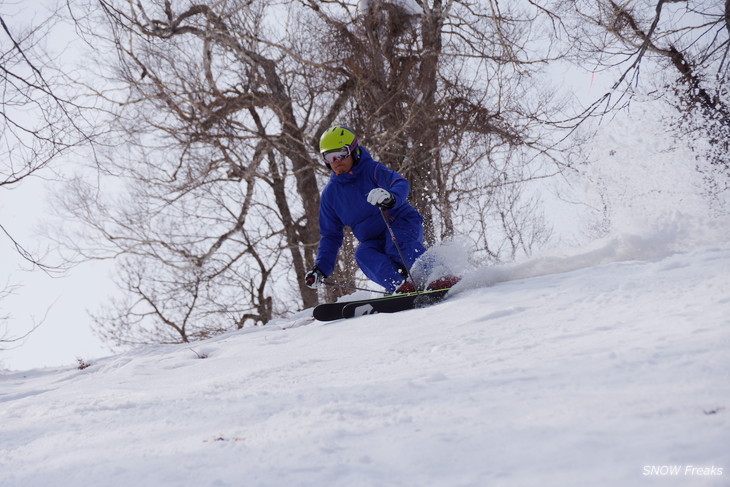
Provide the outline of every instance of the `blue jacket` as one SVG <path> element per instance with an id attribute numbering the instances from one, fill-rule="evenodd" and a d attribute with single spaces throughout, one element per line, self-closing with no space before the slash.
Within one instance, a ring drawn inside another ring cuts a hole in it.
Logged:
<path id="1" fill-rule="evenodd" d="M 321 196 L 319 219 L 319 224 L 321 237 L 316 262 L 317 267 L 328 277 L 333 272 L 337 254 L 343 242 L 343 228 L 348 225 L 359 242 L 376 239 L 385 238 L 386 227 L 378 208 L 367 202 L 367 196 L 372 189 L 379 187 L 386 189 L 395 197 L 395 206 L 387 211 L 387 215 L 394 225 L 422 225 L 422 217 L 407 201 L 409 190 L 409 182 L 395 171 L 374 160 L 364 148 L 358 146 L 359 158 L 350 172 L 339 176 L 333 173 Z"/>

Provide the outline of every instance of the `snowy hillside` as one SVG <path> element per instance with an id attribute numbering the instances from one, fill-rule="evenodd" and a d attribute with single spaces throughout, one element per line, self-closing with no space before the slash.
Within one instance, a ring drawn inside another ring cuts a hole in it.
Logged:
<path id="1" fill-rule="evenodd" d="M 471 272 L 448 301 L 427 309 L 327 323 L 312 322 L 305 312 L 258 329 L 243 330 L 189 346 L 155 346 L 96 361 L 83 371 L 74 367 L 0 373 L 0 484 L 4 487 L 107 486 L 640 486 L 666 485 L 730 486 L 730 245 L 705 247 L 689 252 L 670 252 L 653 242 L 620 237 L 603 243 L 581 254 Z"/>

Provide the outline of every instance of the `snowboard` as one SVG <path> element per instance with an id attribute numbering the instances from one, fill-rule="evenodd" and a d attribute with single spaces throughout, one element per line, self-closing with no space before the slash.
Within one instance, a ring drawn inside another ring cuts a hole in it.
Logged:
<path id="1" fill-rule="evenodd" d="M 441 289 L 412 293 L 396 294 L 379 298 L 375 298 L 348 302 L 326 303 L 316 306 L 313 311 L 314 318 L 320 321 L 330 321 L 379 313 L 392 313 L 426 306 L 444 299 L 450 289 Z"/>

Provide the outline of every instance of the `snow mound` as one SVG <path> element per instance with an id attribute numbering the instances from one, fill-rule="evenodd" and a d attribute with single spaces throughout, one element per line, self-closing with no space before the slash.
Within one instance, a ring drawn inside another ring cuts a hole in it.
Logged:
<path id="1" fill-rule="evenodd" d="M 497 283 L 563 273 L 619 262 L 660 259 L 674 254 L 703 246 L 719 245 L 730 240 L 730 218 L 717 218 L 714 225 L 709 226 L 677 211 L 661 220 L 646 222 L 634 228 L 637 233 L 617 235 L 598 240 L 579 250 L 564 251 L 562 255 L 546 255 L 518 263 L 481 267 L 464 274 L 461 282 L 454 287 L 454 292 L 491 286 Z"/>
<path id="2" fill-rule="evenodd" d="M 730 467 L 727 433 L 730 429 L 730 248 L 727 244 L 674 253 L 648 238 L 614 238 L 574 256 L 471 271 L 463 285 L 513 281 L 462 293 L 429 308 L 327 323 L 313 322 L 300 314 L 261 328 L 239 330 L 201 343 L 150 347 L 101 360 L 82 370 L 73 367 L 0 374 L 0 486 L 11 487 L 70 485 L 238 486 L 323 485 L 450 486 L 454 485 L 577 486 L 726 485 Z M 662 474 L 670 466 L 680 466 L 674 478 Z"/>

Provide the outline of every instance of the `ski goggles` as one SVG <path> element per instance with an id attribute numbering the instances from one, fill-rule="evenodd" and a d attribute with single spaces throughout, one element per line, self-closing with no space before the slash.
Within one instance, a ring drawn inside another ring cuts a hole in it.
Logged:
<path id="1" fill-rule="evenodd" d="M 321 154 L 323 159 L 326 164 L 331 164 L 337 161 L 345 159 L 350 156 L 351 152 L 349 146 L 346 146 L 341 148 L 328 151 Z"/>

